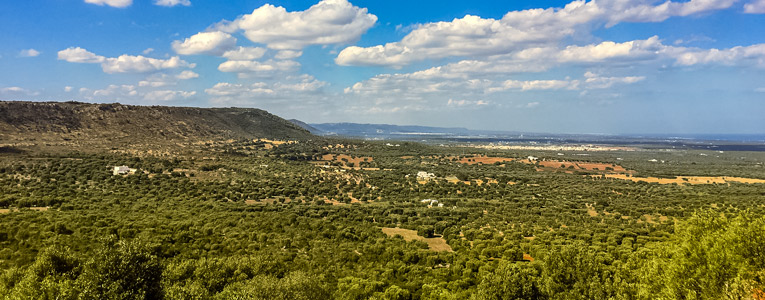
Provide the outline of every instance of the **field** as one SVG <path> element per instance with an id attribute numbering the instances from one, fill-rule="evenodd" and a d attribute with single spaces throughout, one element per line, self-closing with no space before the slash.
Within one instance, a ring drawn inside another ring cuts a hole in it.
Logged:
<path id="1" fill-rule="evenodd" d="M 404 240 L 409 241 L 421 241 L 426 243 L 430 251 L 440 252 L 439 251 L 453 252 L 452 248 L 450 247 L 442 237 L 434 237 L 428 238 L 419 236 L 415 230 L 412 230 L 400 228 L 382 228 L 383 233 L 384 233 L 390 237 L 394 237 L 399 234 Z"/>

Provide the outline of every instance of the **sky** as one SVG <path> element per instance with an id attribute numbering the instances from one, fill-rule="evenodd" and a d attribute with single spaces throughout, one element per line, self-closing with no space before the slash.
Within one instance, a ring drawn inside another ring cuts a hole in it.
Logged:
<path id="1" fill-rule="evenodd" d="M 263 109 L 282 117 L 312 123 L 345 122 L 435 126 L 530 132 L 631 134 L 765 134 L 765 0 L 707 0 L 673 1 L 634 0 L 526 1 L 371 0 L 271 1 L 232 0 L 0 0 L 0 100 L 53 101 L 208 107 L 251 107 Z"/>

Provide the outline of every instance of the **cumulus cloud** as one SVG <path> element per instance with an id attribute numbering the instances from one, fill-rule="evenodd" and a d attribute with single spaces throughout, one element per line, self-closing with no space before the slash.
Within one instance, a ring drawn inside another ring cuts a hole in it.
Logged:
<path id="1" fill-rule="evenodd" d="M 471 107 L 475 108 L 477 107 L 486 106 L 490 104 L 489 102 L 482 100 L 467 100 L 463 99 L 459 100 L 449 99 L 447 102 L 447 106 L 451 107 L 455 107 L 464 108 Z"/>
<path id="2" fill-rule="evenodd" d="M 138 86 L 141 87 L 161 87 L 178 84 L 172 77 L 165 74 L 156 74 L 158 75 L 153 75 L 146 78 L 145 80 L 139 81 Z"/>
<path id="3" fill-rule="evenodd" d="M 146 84 L 147 83 L 158 82 L 160 76 L 152 79 L 155 81 L 143 81 L 138 86 L 132 85 L 110 85 L 105 88 L 101 89 L 79 88 L 79 96 L 84 99 L 95 101 L 120 101 L 144 103 L 149 102 L 163 102 L 181 100 L 190 98 L 196 95 L 197 91 L 190 91 L 163 89 L 157 90 L 153 89 L 164 85 Z"/>
<path id="4" fill-rule="evenodd" d="M 105 73 L 142 73 L 170 69 L 189 67 L 193 68 L 195 65 L 182 60 L 178 56 L 165 59 L 158 59 L 141 56 L 123 55 L 115 58 L 111 58 L 98 55 L 79 47 L 72 47 L 58 52 L 58 59 L 74 63 L 100 63 Z"/>
<path id="5" fill-rule="evenodd" d="M 151 91 L 144 94 L 144 100 L 153 101 L 172 101 L 176 100 L 189 98 L 196 95 L 196 91 L 187 91 L 165 90 L 154 90 L 156 91 Z"/>
<path id="6" fill-rule="evenodd" d="M 310 45 L 321 45 L 350 43 L 356 40 L 376 23 L 378 17 L 368 13 L 366 8 L 361 8 L 354 6 L 346 0 L 323 0 L 304 11 L 287 12 L 285 8 L 266 4 L 256 9 L 250 14 L 243 15 L 231 22 L 223 22 L 214 26 L 216 29 L 230 33 L 242 31 L 245 37 L 253 42 L 267 45 L 269 48 L 283 50 L 298 50 Z"/>
<path id="7" fill-rule="evenodd" d="M 283 91 L 284 90 L 300 92 L 313 92 L 318 90 L 326 85 L 327 83 L 316 79 L 312 76 L 303 74 L 305 75 L 294 77 L 287 77 L 288 80 L 292 79 L 296 79 L 298 81 L 295 83 L 284 83 L 278 82 L 273 85 L 274 89 Z"/>
<path id="8" fill-rule="evenodd" d="M 27 49 L 19 51 L 19 55 L 21 57 L 36 57 L 40 55 L 41 53 L 38 51 L 34 49 Z"/>
<path id="9" fill-rule="evenodd" d="M 755 65 L 761 67 L 765 67 L 765 44 L 757 44 L 749 46 L 739 46 L 726 49 L 704 49 L 682 48 L 675 48 L 676 51 L 672 54 L 677 60 L 678 65 L 688 66 L 700 64 L 711 64 L 734 65 L 738 64 Z"/>
<path id="10" fill-rule="evenodd" d="M 200 77 L 198 76 L 200 75 L 190 70 L 185 70 L 176 76 L 176 78 L 182 80 L 186 80 L 196 78 Z"/>
<path id="11" fill-rule="evenodd" d="M 535 90 L 548 90 L 571 89 L 578 89 L 579 81 L 575 80 L 571 81 L 567 80 L 533 80 L 527 81 L 507 80 L 498 86 L 491 87 L 486 90 L 489 93 L 510 90 L 532 91 Z"/>
<path id="12" fill-rule="evenodd" d="M 274 55 L 274 58 L 279 59 L 293 59 L 302 56 L 302 51 L 287 50 L 283 50 L 278 52 Z"/>
<path id="13" fill-rule="evenodd" d="M 200 32 L 182 41 L 175 41 L 172 43 L 172 47 L 175 52 L 182 55 L 190 55 L 205 54 L 218 56 L 223 55 L 227 51 L 235 47 L 237 40 L 236 38 L 227 33 L 219 31 L 214 31 L 210 32 Z"/>
<path id="14" fill-rule="evenodd" d="M 265 94 L 272 94 L 275 92 L 271 89 L 264 86 L 266 85 L 261 83 L 257 83 L 250 85 L 237 84 L 227 83 L 217 83 L 211 88 L 205 89 L 205 93 L 212 96 L 220 98 L 221 97 L 233 97 L 238 98 L 242 97 L 255 96 Z"/>
<path id="15" fill-rule="evenodd" d="M 205 89 L 205 93 L 211 97 L 211 102 L 220 105 L 228 105 L 235 104 L 239 105 L 252 104 L 255 102 L 272 101 L 280 101 L 302 99 L 301 103 L 314 101 L 314 97 L 322 92 L 321 89 L 328 84 L 309 75 L 301 75 L 299 76 L 288 76 L 279 82 L 258 82 L 250 84 L 232 83 L 222 82 L 215 84 L 212 88 Z M 297 103 L 292 103 L 289 105 L 294 105 Z"/>
<path id="16" fill-rule="evenodd" d="M 178 56 L 167 59 L 159 59 L 149 58 L 141 56 L 122 55 L 116 58 L 107 58 L 105 62 L 102 63 L 102 68 L 105 73 L 143 73 L 166 69 L 172 69 L 192 66 L 188 62 L 181 60 Z"/>
<path id="17" fill-rule="evenodd" d="M 615 84 L 630 84 L 645 80 L 645 76 L 638 76 L 616 77 L 603 77 L 591 72 L 586 72 L 584 75 L 585 79 L 585 83 L 589 89 L 602 89 L 609 88 Z"/>
<path id="18" fill-rule="evenodd" d="M 244 73 L 267 73 L 291 71 L 297 69 L 300 65 L 298 62 L 287 60 L 278 61 L 274 60 L 268 60 L 263 62 L 242 60 L 243 61 L 235 60 L 231 60 L 220 64 L 218 70 L 223 72 Z"/>
<path id="19" fill-rule="evenodd" d="M 230 60 L 255 60 L 261 58 L 266 52 L 266 48 L 254 47 L 241 47 L 241 46 L 233 50 L 226 51 L 222 56 Z"/>
<path id="20" fill-rule="evenodd" d="M 744 11 L 745 13 L 754 14 L 765 14 L 765 0 L 755 0 L 744 5 Z"/>
<path id="21" fill-rule="evenodd" d="M 102 56 L 97 55 L 82 48 L 78 47 L 71 47 L 64 50 L 58 51 L 58 59 L 63 60 L 74 63 L 100 63 L 106 60 L 106 58 Z"/>
<path id="22" fill-rule="evenodd" d="M 507 54 L 532 47 L 551 47 L 578 32 L 583 32 L 599 26 L 610 26 L 623 22 L 659 22 L 673 16 L 686 16 L 730 7 L 736 0 L 693 0 L 681 3 L 669 1 L 658 3 L 652 0 L 595 0 L 587 2 L 579 0 L 571 2 L 562 8 L 534 9 L 509 12 L 499 20 L 470 15 L 447 22 L 437 22 L 422 24 L 405 36 L 401 41 L 368 47 L 350 46 L 341 51 L 334 61 L 340 65 L 383 66 L 399 67 L 427 59 L 437 59 L 449 57 L 482 57 Z"/>
<path id="23" fill-rule="evenodd" d="M 191 4 L 190 0 L 154 0 L 154 4 L 159 6 L 172 7 L 178 5 L 186 6 L 190 6 Z"/>
<path id="24" fill-rule="evenodd" d="M 32 91 L 21 87 L 15 86 L 10 87 L 0 88 L 0 95 L 7 96 L 12 96 L 16 97 L 21 96 L 36 96 L 40 95 L 40 93 L 36 91 Z"/>
<path id="25" fill-rule="evenodd" d="M 121 100 L 125 99 L 127 97 L 133 97 L 138 96 L 138 92 L 134 85 L 110 85 L 106 88 L 102 89 L 98 89 L 80 88 L 79 92 L 82 97 L 89 100 L 100 99 L 109 99 L 110 101 Z"/>
<path id="26" fill-rule="evenodd" d="M 178 80 L 186 80 L 199 77 L 200 75 L 190 70 L 185 70 L 180 73 L 176 75 L 172 76 L 167 74 L 161 73 L 157 74 L 153 74 L 138 83 L 138 87 L 150 87 L 154 88 L 175 85 L 178 83 Z"/>
<path id="27" fill-rule="evenodd" d="M 107 5 L 110 6 L 120 8 L 124 8 L 129 6 L 132 4 L 132 0 L 85 0 L 85 3 L 95 4 L 101 6 Z"/>

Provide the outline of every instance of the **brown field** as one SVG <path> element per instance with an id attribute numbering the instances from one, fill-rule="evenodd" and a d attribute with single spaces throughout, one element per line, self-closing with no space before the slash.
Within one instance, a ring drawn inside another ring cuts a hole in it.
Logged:
<path id="1" fill-rule="evenodd" d="M 19 208 L 10 208 L 6 209 L 0 209 L 0 214 L 8 213 L 16 211 L 17 213 L 19 210 Z M 50 208 L 48 207 L 29 207 L 28 209 L 36 211 L 46 211 Z"/>
<path id="2" fill-rule="evenodd" d="M 628 176 L 625 174 L 605 174 L 606 178 L 610 178 L 643 182 L 665 184 L 689 184 L 693 185 L 698 184 L 725 184 L 733 182 L 752 184 L 761 184 L 765 183 L 765 180 L 761 179 L 734 177 L 716 177 L 694 176 L 678 176 L 674 178 L 641 177 L 636 177 Z"/>
<path id="3" fill-rule="evenodd" d="M 588 215 L 591 217 L 595 217 L 599 215 L 597 211 L 595 210 L 593 205 L 588 203 L 586 205 Z"/>
<path id="4" fill-rule="evenodd" d="M 613 164 L 603 163 L 584 162 L 568 161 L 547 160 L 537 162 L 543 168 L 537 169 L 541 171 L 549 171 L 564 170 L 569 173 L 573 173 L 575 171 L 584 171 L 608 173 L 632 173 L 621 166 Z"/>
<path id="5" fill-rule="evenodd" d="M 422 241 L 428 244 L 429 250 L 432 251 L 438 252 L 442 251 L 453 252 L 453 250 L 446 242 L 442 237 L 427 238 L 417 235 L 417 231 L 413 230 L 406 229 L 400 228 L 382 228 L 383 233 L 384 233 L 390 237 L 397 235 L 401 235 L 406 241 L 411 241 L 415 240 Z"/>
<path id="6" fill-rule="evenodd" d="M 491 165 L 498 162 L 501 163 L 516 161 L 520 159 L 512 158 L 498 157 L 476 156 L 472 157 L 466 157 L 460 158 L 457 162 L 470 165 L 479 164 Z M 451 160 L 458 157 L 446 157 L 445 160 Z"/>
<path id="7" fill-rule="evenodd" d="M 527 164 L 539 164 L 537 171 L 558 171 L 562 170 L 567 173 L 573 173 L 576 171 L 594 172 L 610 174 L 631 174 L 635 171 L 630 171 L 619 165 L 606 163 L 588 162 L 569 161 L 549 160 L 533 161 L 529 159 L 524 159 L 501 157 L 474 156 L 470 157 L 459 158 L 457 162 L 470 165 L 479 164 L 489 165 L 496 163 L 517 162 Z M 451 160 L 458 157 L 446 157 L 445 160 Z"/>
<path id="8" fill-rule="evenodd" d="M 374 160 L 373 157 L 355 157 L 343 154 L 336 155 L 334 154 L 327 154 L 322 156 L 321 160 L 326 161 L 337 162 L 345 164 L 349 163 L 353 163 L 355 167 L 358 167 L 361 162 L 371 162 Z"/>

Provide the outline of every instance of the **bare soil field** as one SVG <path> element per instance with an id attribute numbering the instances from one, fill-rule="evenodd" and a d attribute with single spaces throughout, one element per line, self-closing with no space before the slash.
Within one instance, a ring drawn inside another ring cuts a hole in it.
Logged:
<path id="1" fill-rule="evenodd" d="M 427 243 L 430 251 L 440 252 L 441 251 L 453 252 L 453 250 L 446 242 L 442 237 L 427 238 L 417 235 L 417 231 L 413 230 L 406 229 L 400 228 L 382 228 L 383 233 L 391 237 L 396 235 L 400 235 L 407 241 L 418 240 Z"/>
<path id="2" fill-rule="evenodd" d="M 539 161 L 538 164 L 542 166 L 541 171 L 553 171 L 563 169 L 568 172 L 579 171 L 584 171 L 608 173 L 633 173 L 633 171 L 626 170 L 624 167 L 615 164 L 601 163 L 586 162 L 566 161 L 549 160 L 545 161 Z"/>
<path id="3" fill-rule="evenodd" d="M 15 208 L 11 207 L 13 208 L 1 209 L 0 210 L 0 214 L 8 213 L 16 211 L 17 213 L 19 210 L 19 208 Z M 28 209 L 36 211 L 46 211 L 50 208 L 48 207 L 28 207 Z"/>
<path id="4" fill-rule="evenodd" d="M 752 184 L 761 184 L 765 183 L 765 180 L 761 179 L 734 177 L 726 177 L 728 176 L 718 177 L 692 176 L 678 176 L 674 178 L 641 177 L 635 177 L 624 174 L 605 174 L 606 178 L 610 178 L 643 182 L 665 184 L 689 184 L 693 185 L 700 184 L 725 184 L 734 182 Z"/>
<path id="5" fill-rule="evenodd" d="M 347 165 L 351 163 L 357 168 L 361 162 L 371 162 L 374 160 L 373 157 L 355 157 L 343 154 L 336 155 L 332 154 L 327 154 L 322 156 L 321 160 L 323 161 L 338 162 Z"/>

